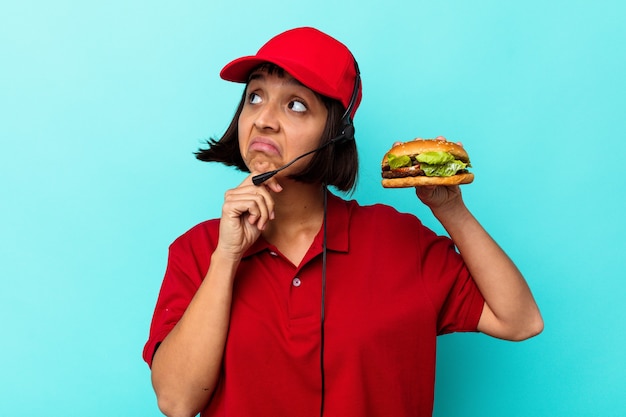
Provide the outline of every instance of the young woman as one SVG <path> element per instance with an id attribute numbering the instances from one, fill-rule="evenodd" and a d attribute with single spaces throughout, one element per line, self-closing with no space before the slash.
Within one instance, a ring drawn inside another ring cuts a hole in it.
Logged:
<path id="1" fill-rule="evenodd" d="M 459 331 L 479 331 L 505 340 L 523 340 L 541 332 L 543 325 L 539 310 L 521 273 L 466 208 L 458 187 L 417 187 L 417 197 L 430 208 L 451 237 L 437 236 L 412 215 L 400 213 L 386 205 L 361 206 L 327 191 L 329 186 L 346 193 L 355 186 L 358 163 L 351 122 L 362 96 L 358 67 L 348 48 L 333 38 L 313 28 L 294 28 L 269 40 L 255 55 L 236 59 L 223 68 L 221 78 L 247 84 L 236 115 L 223 137 L 198 152 L 198 159 L 232 165 L 251 174 L 237 187 L 225 193 L 221 217 L 198 224 L 172 243 L 165 275 L 144 353 L 161 410 L 168 416 L 348 416 L 432 416 L 437 335 Z"/>

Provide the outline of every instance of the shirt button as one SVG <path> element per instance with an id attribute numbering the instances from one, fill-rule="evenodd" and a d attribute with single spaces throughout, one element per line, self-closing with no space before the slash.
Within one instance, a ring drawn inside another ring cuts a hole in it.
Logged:
<path id="1" fill-rule="evenodd" d="M 293 286 L 298 287 L 301 285 L 301 281 L 298 277 L 294 278 L 292 282 Z"/>

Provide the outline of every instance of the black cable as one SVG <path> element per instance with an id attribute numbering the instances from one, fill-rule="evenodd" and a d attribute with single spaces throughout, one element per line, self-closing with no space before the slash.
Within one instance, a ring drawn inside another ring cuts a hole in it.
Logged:
<path id="1" fill-rule="evenodd" d="M 327 195 L 328 191 L 325 183 L 323 184 L 324 200 L 323 229 L 323 239 L 322 262 L 322 277 L 321 300 L 320 341 L 320 359 L 321 381 L 321 393 L 320 416 L 323 416 L 324 411 L 325 393 L 325 382 L 324 359 L 325 325 L 325 303 L 326 281 L 326 269 L 327 247 Z"/>
<path id="2" fill-rule="evenodd" d="M 261 184 L 271 178 L 279 172 L 289 167 L 296 162 L 305 157 L 311 154 L 319 151 L 325 148 L 330 145 L 341 141 L 346 139 L 345 133 L 338 136 L 333 138 L 328 142 L 322 145 L 317 148 L 307 152 L 299 156 L 288 163 L 272 171 L 269 171 L 252 177 L 253 184 L 257 186 Z M 344 128 L 344 132 L 347 131 L 353 135 L 354 127 L 351 131 L 349 126 Z"/>
<path id="3" fill-rule="evenodd" d="M 253 184 L 258 186 L 272 177 L 279 172 L 287 168 L 296 162 L 305 157 L 324 148 L 333 142 L 327 142 L 327 143 L 318 148 L 314 149 L 299 156 L 291 161 L 285 165 L 275 170 L 266 172 L 255 176 L 252 178 Z"/>

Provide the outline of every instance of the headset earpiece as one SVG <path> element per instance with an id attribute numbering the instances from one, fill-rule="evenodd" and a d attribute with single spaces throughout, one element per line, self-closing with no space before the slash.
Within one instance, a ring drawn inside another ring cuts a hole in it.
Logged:
<path id="1" fill-rule="evenodd" d="M 355 130 L 352 118 L 352 113 L 357 102 L 358 95 L 361 85 L 360 71 L 356 60 L 354 60 L 355 74 L 355 83 L 349 104 L 342 118 L 342 130 L 339 136 L 331 141 L 335 143 L 342 143 L 347 141 L 354 140 L 354 136 Z"/>
<path id="2" fill-rule="evenodd" d="M 355 130 L 351 117 L 343 117 L 342 126 L 342 130 L 339 136 L 332 139 L 331 142 L 338 144 L 347 142 L 351 140 L 354 140 L 354 136 Z"/>

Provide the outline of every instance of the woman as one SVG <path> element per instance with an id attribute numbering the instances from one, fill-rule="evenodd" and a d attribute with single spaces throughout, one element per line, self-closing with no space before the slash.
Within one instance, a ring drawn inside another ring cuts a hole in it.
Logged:
<path id="1" fill-rule="evenodd" d="M 478 331 L 507 340 L 522 340 L 539 333 L 544 325 L 531 293 L 519 271 L 465 207 L 458 187 L 417 187 L 417 197 L 430 208 L 452 238 L 437 236 L 414 217 L 384 205 L 362 206 L 329 193 L 326 186 L 349 192 L 354 187 L 358 162 L 350 124 L 362 96 L 358 68 L 349 50 L 337 40 L 313 28 L 298 28 L 280 34 L 268 41 L 255 55 L 232 61 L 220 72 L 223 79 L 246 83 L 244 95 L 231 125 L 223 137 L 198 152 L 198 159 L 234 165 L 251 174 L 237 187 L 226 192 L 220 218 L 198 224 L 171 244 L 167 269 L 143 357 L 151 367 L 153 384 L 161 410 L 168 416 L 292 416 L 427 416 L 433 413 L 436 335 L 458 331 Z M 255 186 L 253 179 L 266 172 L 273 173 Z"/>

